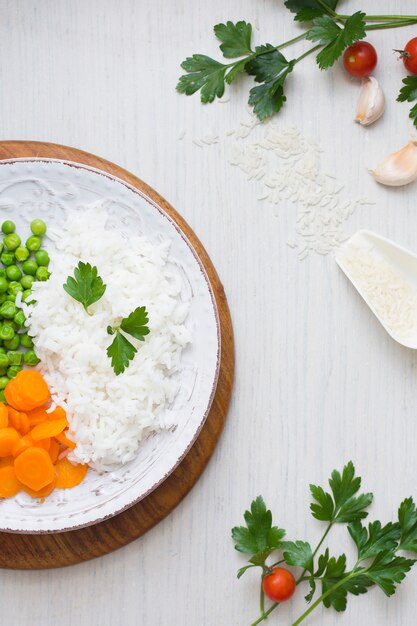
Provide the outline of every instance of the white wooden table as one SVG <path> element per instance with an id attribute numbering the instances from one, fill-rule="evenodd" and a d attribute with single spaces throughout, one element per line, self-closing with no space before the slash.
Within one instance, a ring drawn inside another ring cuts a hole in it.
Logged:
<path id="1" fill-rule="evenodd" d="M 224 283 L 232 312 L 236 339 L 237 373 L 233 400 L 225 432 L 207 470 L 184 502 L 165 520 L 140 540 L 109 556 L 68 569 L 40 572 L 0 571 L 0 623 L 21 626 L 169 626 L 247 626 L 258 616 L 258 578 L 249 573 L 239 582 L 234 576 L 244 559 L 234 551 L 229 534 L 254 496 L 262 493 L 289 537 L 317 541 L 322 526 L 309 516 L 308 482 L 324 483 L 332 470 L 352 458 L 367 488 L 376 494 L 371 516 L 392 519 L 402 498 L 417 493 L 417 355 L 390 340 L 338 269 L 332 256 L 311 255 L 302 262 L 286 243 L 294 231 L 296 206 L 287 202 L 274 207 L 258 201 L 256 187 L 228 163 L 228 141 L 202 148 L 191 141 L 214 129 L 223 134 L 245 116 L 246 81 L 231 90 L 231 102 L 202 107 L 197 99 L 175 94 L 180 61 L 193 52 L 215 53 L 217 45 L 210 30 L 217 21 L 245 19 L 255 24 L 255 43 L 278 42 L 299 32 L 278 0 L 0 0 L 0 138 L 44 140 L 72 145 L 103 156 L 134 172 L 165 196 L 191 224 L 206 246 Z M 321 144 L 323 167 L 346 183 L 345 194 L 369 196 L 376 204 L 359 208 L 346 225 L 348 234 L 367 227 L 417 250 L 416 186 L 397 191 L 377 187 L 365 169 L 408 141 L 407 107 L 394 103 L 403 72 L 391 50 L 402 46 L 417 30 L 408 28 L 372 36 L 381 57 L 376 75 L 384 85 L 389 106 L 381 122 L 366 130 L 351 123 L 357 91 L 339 68 L 320 75 L 311 57 L 298 67 L 287 92 L 289 103 L 276 123 L 296 127 Z M 349 598 L 348 611 L 342 615 L 319 608 L 307 623 L 312 625 L 409 626 L 415 624 L 416 570 L 389 600 L 376 588 L 365 597 Z M 271 617 L 268 623 L 288 625 L 303 611 L 303 593 Z M 336 529 L 329 542 L 333 550 L 353 555 L 345 529 Z M 413 13 L 415 0 L 383 0 L 388 13 Z M 376 10 L 370 0 L 357 7 Z"/>

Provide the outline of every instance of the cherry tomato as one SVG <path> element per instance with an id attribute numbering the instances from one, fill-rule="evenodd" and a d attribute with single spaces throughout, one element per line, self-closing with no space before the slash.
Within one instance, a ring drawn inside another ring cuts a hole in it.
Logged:
<path id="1" fill-rule="evenodd" d="M 346 49 L 343 56 L 344 67 L 349 74 L 356 77 L 367 77 L 372 73 L 377 63 L 377 54 L 375 48 L 369 43 L 365 41 L 359 41 Z"/>
<path id="2" fill-rule="evenodd" d="M 266 596 L 271 600 L 275 602 L 283 602 L 290 599 L 294 593 L 296 588 L 296 583 L 294 577 L 291 572 L 284 568 L 278 567 L 272 569 L 272 572 L 264 577 L 262 583 L 263 590 Z"/>
<path id="3" fill-rule="evenodd" d="M 404 51 L 401 51 L 401 57 L 406 68 L 410 73 L 417 75 L 417 36 L 409 41 L 405 47 Z"/>

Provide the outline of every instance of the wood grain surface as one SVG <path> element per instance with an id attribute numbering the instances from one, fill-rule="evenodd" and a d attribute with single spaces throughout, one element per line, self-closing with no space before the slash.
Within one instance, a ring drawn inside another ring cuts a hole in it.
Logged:
<path id="1" fill-rule="evenodd" d="M 221 353 L 219 379 L 212 406 L 204 426 L 196 441 L 185 458 L 169 477 L 155 490 L 143 500 L 115 517 L 95 525 L 69 532 L 34 535 L 0 533 L 0 567 L 15 569 L 44 569 L 71 565 L 104 555 L 131 542 L 139 537 L 165 517 L 178 504 L 194 485 L 203 471 L 216 445 L 226 418 L 232 389 L 234 369 L 234 353 L 233 334 L 230 315 L 224 290 L 214 267 L 202 245 L 187 223 L 160 195 L 139 179 L 116 165 L 94 155 L 69 147 L 48 143 L 24 141 L 2 141 L 0 145 L 0 160 L 23 157 L 39 157 L 61 159 L 83 164 L 105 171 L 127 182 L 147 195 L 172 217 L 189 239 L 204 265 L 214 292 L 219 313 L 221 332 Z"/>

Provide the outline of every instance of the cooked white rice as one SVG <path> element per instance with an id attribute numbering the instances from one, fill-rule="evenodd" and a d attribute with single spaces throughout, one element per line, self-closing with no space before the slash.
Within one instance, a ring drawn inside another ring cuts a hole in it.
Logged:
<path id="1" fill-rule="evenodd" d="M 181 351 L 191 338 L 185 323 L 190 303 L 181 301 L 181 279 L 168 265 L 169 241 L 155 245 L 143 237 L 131 236 L 128 240 L 117 230 L 106 230 L 107 211 L 99 205 L 84 211 L 74 211 L 70 215 L 51 255 L 51 276 L 48 281 L 33 284 L 37 304 L 31 307 L 29 320 L 36 351 L 41 361 L 39 368 L 50 386 L 53 402 L 67 405 L 71 436 L 78 445 L 71 458 L 101 470 L 130 461 L 134 456 L 142 439 L 148 434 L 165 426 L 164 411 L 178 393 L 178 374 L 181 369 Z M 144 304 L 149 314 L 150 334 L 141 342 L 128 337 L 139 350 L 123 374 L 115 375 L 105 351 L 113 340 L 105 329 Z M 93 315 L 88 315 L 82 306 L 65 292 L 63 285 L 80 260 L 96 266 L 107 287 L 103 297 L 89 308 Z"/>

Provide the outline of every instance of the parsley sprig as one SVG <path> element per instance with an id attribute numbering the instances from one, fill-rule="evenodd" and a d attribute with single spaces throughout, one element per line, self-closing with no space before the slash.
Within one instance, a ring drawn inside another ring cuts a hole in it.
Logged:
<path id="1" fill-rule="evenodd" d="M 104 294 L 106 287 L 102 279 L 98 274 L 97 266 L 93 266 L 89 263 L 84 263 L 80 261 L 74 271 L 74 277 L 68 275 L 66 283 L 63 286 L 64 290 L 73 298 L 82 304 L 86 312 L 91 315 L 87 308 L 99 300 Z"/>
<path id="2" fill-rule="evenodd" d="M 411 102 L 417 100 L 417 76 L 408 76 L 403 79 L 403 85 L 398 96 L 397 101 L 402 102 L 406 101 Z M 417 128 L 417 102 L 410 110 L 409 116 L 413 121 L 414 126 Z"/>
<path id="3" fill-rule="evenodd" d="M 180 65 L 185 72 L 180 78 L 176 89 L 181 93 L 191 95 L 199 91 L 202 103 L 209 103 L 223 96 L 226 87 L 236 80 L 240 74 L 245 73 L 253 77 L 257 85 L 250 90 L 248 101 L 258 119 L 263 120 L 280 111 L 286 101 L 285 90 L 285 82 L 299 62 L 309 55 L 318 52 L 316 59 L 320 69 L 325 70 L 333 66 L 349 45 L 365 37 L 368 31 L 405 26 L 417 23 L 417 16 L 368 15 L 361 10 L 349 15 L 343 15 L 336 12 L 340 0 L 287 0 L 283 3 L 294 15 L 294 21 L 305 23 L 306 31 L 300 35 L 276 46 L 268 43 L 253 47 L 252 42 L 252 25 L 245 21 L 220 23 L 214 26 L 214 34 L 220 42 L 219 46 L 224 58 L 232 62 L 224 63 L 202 54 L 193 54 Z M 304 51 L 301 55 L 288 59 L 279 51 L 303 40 L 307 40 L 318 44 Z M 414 117 L 417 119 L 417 108 Z"/>
<path id="4" fill-rule="evenodd" d="M 246 526 L 235 527 L 231 530 L 236 550 L 251 555 L 247 565 L 238 570 L 238 579 L 250 568 L 261 567 L 262 578 L 271 572 L 273 567 L 283 563 L 290 567 L 301 567 L 302 572 L 295 581 L 297 585 L 307 581 L 311 589 L 305 598 L 310 606 L 291 626 L 299 626 L 319 604 L 343 612 L 347 605 L 348 595 L 363 595 L 372 587 L 378 586 L 388 597 L 392 595 L 416 561 L 405 556 L 404 552 L 417 553 L 417 509 L 412 497 L 405 499 L 399 507 L 397 521 L 384 524 L 376 520 L 364 526 L 362 520 L 367 517 L 373 498 L 372 493 L 359 493 L 361 486 L 361 478 L 356 476 L 353 464 L 349 462 L 341 472 L 334 470 L 329 480 L 330 492 L 317 485 L 309 485 L 313 500 L 310 506 L 313 517 L 328 524 L 325 531 L 314 551 L 308 542 L 299 540 L 293 541 L 284 540 L 285 531 L 273 525 L 272 514 L 267 508 L 261 495 L 252 502 L 251 509 L 244 514 Z M 352 568 L 348 568 L 346 555 L 331 556 L 328 547 L 319 555 L 320 549 L 334 524 L 346 524 L 349 535 L 357 548 L 357 558 Z M 280 604 L 275 602 L 266 610 L 261 580 L 260 606 L 262 615 L 251 625 L 255 626 L 265 620 Z M 271 556 L 279 552 L 279 560 Z M 321 594 L 317 594 L 317 587 L 321 586 Z"/>
<path id="5" fill-rule="evenodd" d="M 148 326 L 149 319 L 145 306 L 138 307 L 125 318 L 121 320 L 120 324 L 113 327 L 109 325 L 107 328 L 107 334 L 116 336 L 107 350 L 108 357 L 111 358 L 111 364 L 116 375 L 123 373 L 134 357 L 137 351 L 135 347 L 125 336 L 122 331 L 141 341 L 145 341 L 145 336 L 149 334 L 150 330 Z"/>

